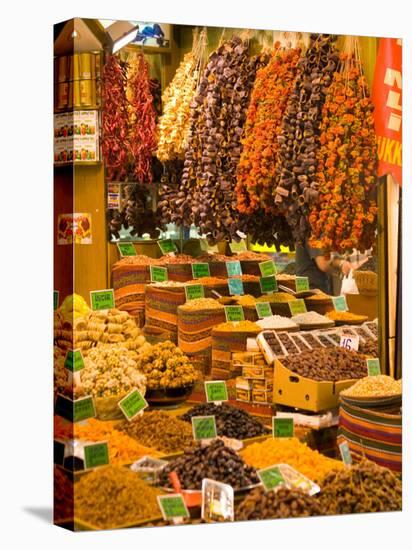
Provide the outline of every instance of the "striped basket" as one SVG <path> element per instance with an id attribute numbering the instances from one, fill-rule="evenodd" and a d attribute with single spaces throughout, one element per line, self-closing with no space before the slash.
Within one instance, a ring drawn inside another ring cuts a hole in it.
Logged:
<path id="1" fill-rule="evenodd" d="M 244 292 L 245 294 L 249 294 L 255 297 L 260 297 L 262 294 L 260 284 L 258 280 L 257 282 L 251 281 L 244 281 L 243 284 Z"/>
<path id="2" fill-rule="evenodd" d="M 402 419 L 399 406 L 380 409 L 369 409 L 344 402 L 341 397 L 339 413 L 338 444 L 346 440 L 355 459 L 365 457 L 378 464 L 397 472 L 402 472 Z"/>
<path id="3" fill-rule="evenodd" d="M 232 352 L 247 351 L 247 338 L 256 338 L 258 332 L 253 332 L 241 331 L 237 332 L 231 331 L 219 331 L 213 328 L 212 333 L 212 366 L 211 373 L 212 379 L 226 379 L 233 378 L 241 374 L 234 368 L 232 360 Z"/>
<path id="4" fill-rule="evenodd" d="M 261 272 L 259 266 L 260 261 L 256 260 L 241 260 L 240 263 L 241 263 L 242 273 L 244 274 L 248 274 L 252 275 L 261 276 Z M 268 260 L 270 259 L 269 257 Z"/>
<path id="5" fill-rule="evenodd" d="M 112 271 L 112 284 L 114 291 L 114 295 L 116 307 L 122 311 L 126 311 L 135 317 L 137 322 L 140 327 L 144 324 L 145 294 L 146 283 L 150 282 L 150 274 L 148 265 L 132 265 L 123 263 L 120 261 L 114 264 Z"/>
<path id="6" fill-rule="evenodd" d="M 227 273 L 226 262 L 209 262 L 209 265 L 210 275 L 214 277 L 220 277 L 225 278 L 229 275 Z"/>
<path id="7" fill-rule="evenodd" d="M 183 263 L 181 264 L 172 264 L 166 265 L 168 272 L 168 279 L 172 281 L 183 282 L 189 281 L 189 280 L 193 279 L 192 268 L 192 264 L 188 263 Z"/>
<path id="8" fill-rule="evenodd" d="M 191 359 L 193 365 L 204 374 L 209 374 L 210 370 L 212 349 L 212 338 L 211 334 L 213 327 L 225 321 L 225 313 L 223 308 L 189 310 L 179 307 L 178 310 L 178 345 L 183 352 Z"/>
<path id="9" fill-rule="evenodd" d="M 145 303 L 146 327 L 155 327 L 167 330 L 171 333 L 173 342 L 177 344 L 177 334 L 178 318 L 177 316 L 178 306 L 184 304 L 186 299 L 184 287 L 164 287 L 148 285 L 145 292 Z"/>

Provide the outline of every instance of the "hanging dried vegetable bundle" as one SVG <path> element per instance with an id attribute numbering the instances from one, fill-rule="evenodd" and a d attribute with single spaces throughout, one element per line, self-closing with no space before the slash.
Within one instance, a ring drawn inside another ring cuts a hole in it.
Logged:
<path id="1" fill-rule="evenodd" d="M 191 127 L 183 174 L 183 188 L 189 191 L 187 200 L 180 209 L 184 224 L 187 212 L 190 211 L 190 218 L 212 244 L 224 239 L 239 241 L 247 230 L 247 218 L 237 211 L 235 190 L 236 180 L 236 171 L 241 152 L 241 140 L 251 91 L 260 60 L 258 57 L 250 58 L 248 54 L 248 44 L 239 37 L 234 37 L 221 45 L 209 58 L 207 66 L 201 77 L 196 97 L 192 103 L 191 120 Z"/>
<path id="2" fill-rule="evenodd" d="M 249 215 L 261 210 L 267 213 L 278 214 L 273 198 L 273 189 L 276 188 L 278 144 L 277 137 L 281 132 L 283 118 L 287 103 L 295 81 L 297 65 L 300 55 L 300 49 L 291 49 L 281 48 L 278 42 L 271 54 L 269 62 L 257 72 L 247 113 L 244 138 L 242 139 L 243 149 L 237 172 L 237 183 L 236 187 L 238 210 Z"/>
<path id="3" fill-rule="evenodd" d="M 152 157 L 156 148 L 157 143 L 156 122 L 156 113 L 154 107 L 149 72 L 149 66 L 143 55 L 132 56 L 129 62 L 127 85 L 127 98 L 129 102 L 129 143 L 132 166 L 132 178 L 139 183 L 153 182 L 152 167 Z"/>
<path id="4" fill-rule="evenodd" d="M 330 35 L 323 35 L 312 34 L 310 38 L 310 45 L 304 57 L 299 61 L 294 89 L 291 94 L 286 110 L 282 125 L 282 131 L 277 141 L 280 145 L 279 156 L 279 179 L 274 194 L 275 203 L 286 218 L 291 228 L 296 242 L 303 242 L 308 235 L 309 229 L 307 218 L 311 204 L 316 203 L 318 196 L 318 186 L 316 174 L 316 153 L 319 146 L 319 138 L 322 109 L 328 89 L 332 81 L 333 74 L 338 65 L 339 59 L 337 51 L 334 46 L 336 38 Z"/>
<path id="5" fill-rule="evenodd" d="M 195 33 L 192 51 L 186 54 L 177 70 L 173 79 L 162 95 L 163 113 L 159 121 L 159 139 L 157 151 L 157 156 L 160 161 L 165 162 L 183 158 L 187 143 L 190 124 L 190 104 L 196 91 L 205 49 L 207 36 L 204 29 L 199 37 Z"/>
<path id="6" fill-rule="evenodd" d="M 324 104 L 320 140 L 321 146 L 317 154 L 317 179 L 319 183 L 319 201 L 312 207 L 309 219 L 312 232 L 310 242 L 311 246 L 344 253 L 355 248 L 361 251 L 371 248 L 375 239 L 377 209 L 376 198 L 377 144 L 374 128 L 373 106 L 362 69 L 357 39 L 352 38 L 347 39 L 345 52 L 341 54 L 341 70 L 335 74 Z"/>
<path id="7" fill-rule="evenodd" d="M 102 142 L 102 150 L 105 163 L 107 177 L 108 181 L 123 181 L 127 178 L 128 156 L 129 147 L 128 138 L 129 129 L 128 112 L 128 104 L 125 91 L 127 75 L 127 65 L 114 55 L 109 55 L 106 59 L 103 72 L 103 83 Z"/>
<path id="8" fill-rule="evenodd" d="M 181 188 L 180 184 L 183 167 L 183 160 L 176 160 L 163 163 L 163 173 L 160 178 L 159 195 L 157 206 L 157 211 L 158 223 L 161 228 L 165 228 L 167 224 L 179 222 L 179 216 L 176 211 L 185 199 L 185 192 Z"/>

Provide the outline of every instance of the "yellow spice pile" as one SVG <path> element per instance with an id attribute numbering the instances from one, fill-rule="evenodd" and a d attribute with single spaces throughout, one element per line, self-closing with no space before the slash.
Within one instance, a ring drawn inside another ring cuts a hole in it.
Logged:
<path id="1" fill-rule="evenodd" d="M 361 379 L 349 388 L 341 392 L 342 395 L 350 397 L 374 397 L 398 395 L 402 393 L 401 380 L 396 381 L 392 377 L 384 375 L 378 375 L 376 376 L 369 376 Z"/>

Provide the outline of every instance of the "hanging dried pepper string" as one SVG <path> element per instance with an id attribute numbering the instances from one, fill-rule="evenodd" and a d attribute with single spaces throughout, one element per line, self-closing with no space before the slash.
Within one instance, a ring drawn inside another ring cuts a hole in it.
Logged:
<path id="1" fill-rule="evenodd" d="M 317 153 L 317 180 L 319 184 L 319 201 L 312 207 L 309 217 L 311 232 L 310 244 L 315 247 L 344 253 L 355 248 L 361 251 L 370 248 L 374 245 L 377 213 L 376 193 L 377 143 L 374 129 L 373 108 L 362 69 L 357 39 L 352 38 L 346 45 L 341 56 L 341 71 L 335 73 L 323 107 L 320 140 L 321 146 Z"/>
<path id="2" fill-rule="evenodd" d="M 127 75 L 127 64 L 123 62 L 115 55 L 108 55 L 104 66 L 103 75 L 103 95 L 102 130 L 102 151 L 105 162 L 107 181 L 124 181 L 127 175 L 129 143 L 128 138 L 129 131 L 128 112 L 128 104 L 125 91 Z"/>

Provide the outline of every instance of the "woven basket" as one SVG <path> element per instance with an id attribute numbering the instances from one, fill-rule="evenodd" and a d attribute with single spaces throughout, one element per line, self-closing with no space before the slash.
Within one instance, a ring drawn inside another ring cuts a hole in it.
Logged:
<path id="1" fill-rule="evenodd" d="M 168 271 L 168 279 L 172 281 L 185 282 L 193 279 L 192 270 L 192 264 L 188 263 L 180 264 L 170 264 L 166 266 Z"/>
<path id="2" fill-rule="evenodd" d="M 234 366 L 232 360 L 232 352 L 245 351 L 247 350 L 247 338 L 256 338 L 258 332 L 244 331 L 221 331 L 214 329 L 212 331 L 212 369 L 211 371 L 212 379 L 219 379 L 220 375 L 223 379 L 227 379 L 235 377 L 239 375 Z"/>
<path id="3" fill-rule="evenodd" d="M 177 314 L 178 306 L 184 304 L 186 300 L 184 287 L 164 287 L 150 285 L 146 286 L 145 299 L 146 326 L 151 327 L 155 327 L 170 331 L 173 343 L 177 343 L 177 333 L 178 319 Z"/>
<path id="4" fill-rule="evenodd" d="M 333 311 L 334 309 L 333 303 L 331 299 L 325 300 L 315 300 L 311 301 L 310 299 L 305 299 L 305 303 L 306 305 L 307 311 L 314 311 L 322 315 L 324 315 L 328 312 Z"/>
<path id="5" fill-rule="evenodd" d="M 144 325 L 145 289 L 146 285 L 150 280 L 150 273 L 148 265 L 137 265 L 126 264 L 120 261 L 114 264 L 112 271 L 112 284 L 114 291 L 115 304 L 118 309 L 129 312 L 133 316 L 137 317 L 136 321 L 140 327 Z"/>
<path id="6" fill-rule="evenodd" d="M 259 267 L 259 263 L 261 263 L 261 261 L 255 260 L 240 260 L 242 271 L 243 274 L 247 274 L 261 276 L 261 272 Z"/>
<path id="7" fill-rule="evenodd" d="M 255 282 L 251 281 L 244 281 L 243 284 L 244 292 L 245 294 L 249 294 L 255 297 L 258 297 L 262 295 L 261 289 L 259 281 Z"/>

